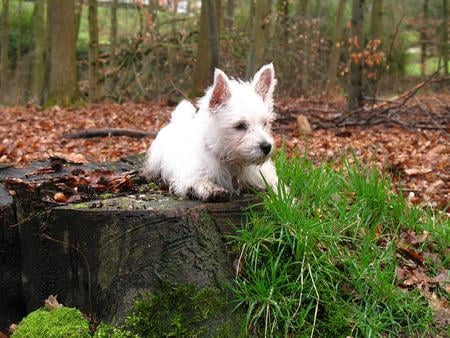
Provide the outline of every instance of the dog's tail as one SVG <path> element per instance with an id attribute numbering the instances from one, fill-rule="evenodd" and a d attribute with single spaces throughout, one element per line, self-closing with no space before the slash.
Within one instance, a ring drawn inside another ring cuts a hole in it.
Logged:
<path id="1" fill-rule="evenodd" d="M 185 120 L 193 119 L 196 113 L 196 109 L 194 105 L 190 102 L 186 100 L 183 100 L 178 104 L 176 108 L 173 112 L 171 116 L 171 121 L 174 122 L 187 121 Z"/>

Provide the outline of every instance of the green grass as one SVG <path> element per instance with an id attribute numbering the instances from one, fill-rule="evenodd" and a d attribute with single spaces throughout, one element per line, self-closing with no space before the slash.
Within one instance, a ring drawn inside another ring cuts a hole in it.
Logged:
<path id="1" fill-rule="evenodd" d="M 421 66 L 420 62 L 415 62 L 412 58 L 410 62 L 405 65 L 405 71 L 406 75 L 415 76 L 420 76 L 421 74 Z M 431 58 L 427 58 L 426 65 L 426 75 L 430 75 L 434 73 L 438 68 L 439 63 L 438 61 L 438 57 L 429 57 Z M 449 68 L 450 66 L 450 61 L 449 63 Z"/>
<path id="2" fill-rule="evenodd" d="M 449 224 L 426 211 L 408 206 L 403 198 L 390 192 L 390 180 L 379 175 L 376 170 L 367 170 L 359 165 L 344 161 L 342 169 L 336 170 L 325 164 L 317 168 L 308 160 L 302 157 L 288 160 L 282 154 L 277 161 L 280 179 L 291 189 L 287 192 L 281 183 L 278 195 L 272 192 L 262 195 L 262 206 L 249 211 L 249 222 L 240 229 L 234 239 L 239 246 L 242 272 L 236 280 L 233 290 L 237 307 L 243 307 L 247 310 L 246 323 L 250 331 L 256 330 L 259 336 L 318 336 L 322 337 L 335 336 L 369 337 L 388 336 L 420 336 L 434 333 L 431 312 L 425 299 L 416 291 L 407 292 L 399 288 L 396 281 L 396 243 L 401 229 L 411 228 L 420 233 L 424 230 L 429 231 L 438 251 L 442 254 L 449 242 Z"/>

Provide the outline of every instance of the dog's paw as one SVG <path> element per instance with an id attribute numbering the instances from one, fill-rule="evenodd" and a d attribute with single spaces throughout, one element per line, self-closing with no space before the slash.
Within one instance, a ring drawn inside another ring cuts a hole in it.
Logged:
<path id="1" fill-rule="evenodd" d="M 219 202 L 226 201 L 230 200 L 231 196 L 230 192 L 223 188 L 211 182 L 203 182 L 191 187 L 187 191 L 187 197 L 201 200 L 207 202 Z"/>
<path id="2" fill-rule="evenodd" d="M 224 189 L 220 188 L 218 189 L 214 189 L 206 199 L 205 201 L 210 202 L 218 202 L 229 201 L 231 198 L 231 193 Z"/>

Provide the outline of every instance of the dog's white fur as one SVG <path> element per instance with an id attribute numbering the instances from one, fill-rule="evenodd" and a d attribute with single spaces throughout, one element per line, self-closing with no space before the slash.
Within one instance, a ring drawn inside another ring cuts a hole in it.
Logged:
<path id="1" fill-rule="evenodd" d="M 198 112 L 190 102 L 185 100 L 180 103 L 172 114 L 170 123 L 161 129 L 148 151 L 142 173 L 149 179 L 159 179 L 169 186 L 171 192 L 182 197 L 191 197 L 206 201 L 222 200 L 249 188 L 265 189 L 266 183 L 276 190 L 278 179 L 273 163 L 270 159 L 274 146 L 274 141 L 270 131 L 275 115 L 273 111 L 273 93 L 276 83 L 273 65 L 269 64 L 262 67 L 255 75 L 251 82 L 229 79 L 225 73 L 218 69 L 215 70 L 214 83 L 198 103 Z"/>

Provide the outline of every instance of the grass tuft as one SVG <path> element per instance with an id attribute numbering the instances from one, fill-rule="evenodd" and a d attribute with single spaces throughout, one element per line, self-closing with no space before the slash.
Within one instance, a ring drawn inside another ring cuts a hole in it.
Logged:
<path id="1" fill-rule="evenodd" d="M 282 152 L 276 161 L 280 179 L 279 193 L 271 191 L 262 195 L 262 205 L 249 212 L 249 222 L 238 231 L 234 239 L 240 248 L 240 273 L 233 288 L 236 306 L 247 309 L 246 324 L 249 330 L 260 336 L 333 336 L 372 337 L 390 335 L 420 336 L 434 333 L 431 311 L 426 300 L 416 291 L 406 291 L 398 287 L 396 278 L 397 258 L 396 254 L 398 239 L 402 229 L 413 229 L 418 232 L 426 230 L 442 252 L 448 244 L 449 231 L 445 221 L 426 211 L 409 206 L 403 198 L 391 192 L 391 181 L 373 169 L 365 169 L 356 161 L 344 160 L 338 171 L 325 164 L 317 167 L 304 157 L 299 157 L 288 160 Z"/>

